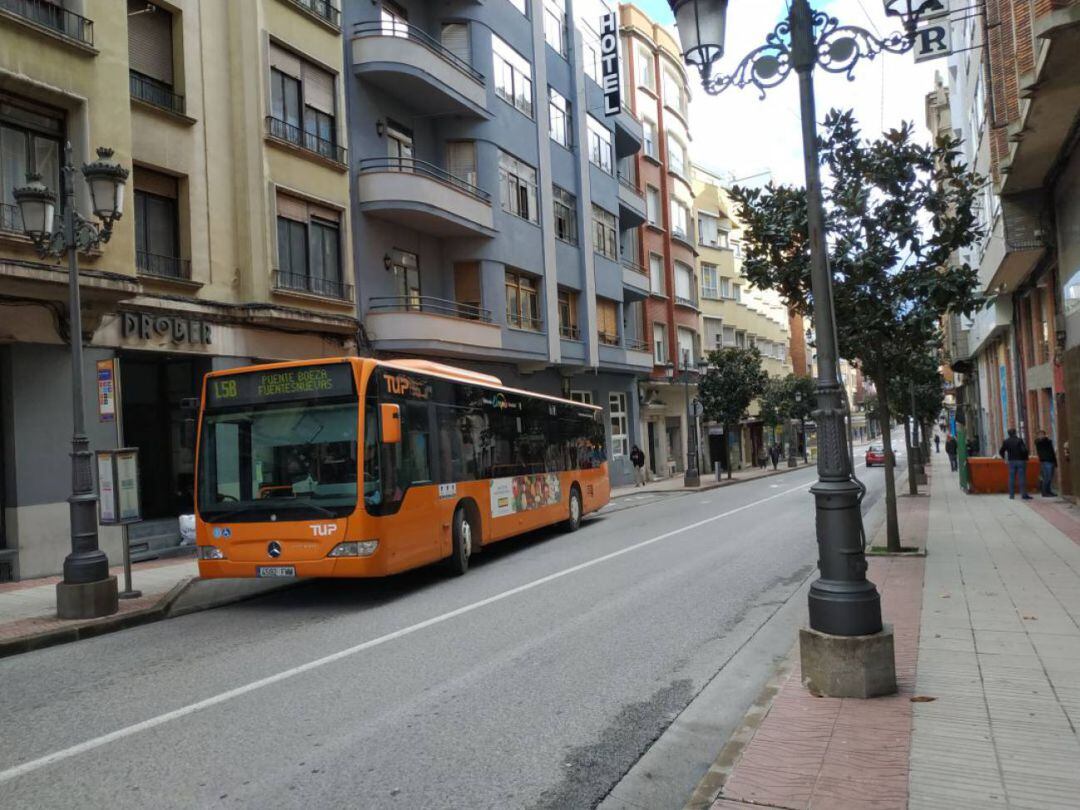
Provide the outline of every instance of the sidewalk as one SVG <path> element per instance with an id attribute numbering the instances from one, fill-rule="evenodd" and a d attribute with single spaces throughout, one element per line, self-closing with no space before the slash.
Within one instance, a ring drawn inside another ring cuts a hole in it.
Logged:
<path id="1" fill-rule="evenodd" d="M 871 557 L 869 575 L 881 591 L 885 621 L 894 626 L 899 695 L 871 700 L 814 698 L 800 684 L 797 649 L 770 705 L 761 705 L 729 743 L 689 806 L 736 810 L 762 805 L 793 810 L 809 808 L 1080 808 L 1080 510 L 1053 500 L 1011 501 L 1002 495 L 969 496 L 962 493 L 942 454 L 931 454 L 930 498 L 898 498 L 903 545 L 925 546 L 927 557 Z"/>

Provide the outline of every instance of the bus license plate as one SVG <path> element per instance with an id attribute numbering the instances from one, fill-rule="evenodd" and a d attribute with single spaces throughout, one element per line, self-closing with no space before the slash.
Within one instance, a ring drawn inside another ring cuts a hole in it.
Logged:
<path id="1" fill-rule="evenodd" d="M 295 577 L 295 566 L 261 566 L 256 569 L 257 573 L 257 577 Z"/>

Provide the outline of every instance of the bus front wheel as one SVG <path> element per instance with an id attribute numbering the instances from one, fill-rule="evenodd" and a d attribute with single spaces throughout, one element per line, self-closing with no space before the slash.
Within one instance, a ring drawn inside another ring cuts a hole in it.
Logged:
<path id="1" fill-rule="evenodd" d="M 465 508 L 459 506 L 454 513 L 452 532 L 452 551 L 449 563 L 451 573 L 456 576 L 460 576 L 468 572 L 469 562 L 473 549 L 473 528 L 465 512 Z"/>
<path id="2" fill-rule="evenodd" d="M 569 499 L 569 516 L 565 523 L 566 530 L 572 532 L 577 530 L 581 526 L 582 512 L 582 502 L 580 490 L 575 483 L 571 489 Z"/>

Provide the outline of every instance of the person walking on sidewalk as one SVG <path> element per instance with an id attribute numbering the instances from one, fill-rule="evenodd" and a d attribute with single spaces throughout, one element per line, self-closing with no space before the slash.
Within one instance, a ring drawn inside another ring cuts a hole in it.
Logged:
<path id="1" fill-rule="evenodd" d="M 934 435 L 935 452 L 940 454 L 940 436 L 937 432 Z"/>
<path id="2" fill-rule="evenodd" d="M 632 448 L 630 454 L 630 459 L 634 468 L 635 487 L 645 485 L 645 474 L 644 472 L 645 458 L 643 451 L 635 444 Z"/>
<path id="3" fill-rule="evenodd" d="M 774 471 L 777 470 L 778 461 L 781 454 L 781 448 L 779 443 L 774 443 L 769 450 L 769 457 L 772 463 Z"/>
<path id="4" fill-rule="evenodd" d="M 1015 428 L 1009 428 L 1007 437 L 1004 441 L 998 454 L 1008 462 L 1008 483 L 1009 499 L 1014 498 L 1016 484 L 1018 479 L 1021 494 L 1023 499 L 1031 499 L 1027 492 L 1026 470 L 1029 452 L 1025 442 L 1018 436 Z"/>
<path id="5" fill-rule="evenodd" d="M 945 450 L 949 460 L 951 471 L 957 471 L 958 467 L 957 459 L 958 447 L 958 443 L 955 437 L 951 433 L 945 442 Z"/>
<path id="6" fill-rule="evenodd" d="M 1052 441 L 1044 430 L 1039 430 L 1037 436 L 1035 447 L 1040 463 L 1040 489 L 1043 497 L 1056 497 L 1052 489 L 1052 482 L 1054 470 L 1057 465 L 1056 453 Z"/>

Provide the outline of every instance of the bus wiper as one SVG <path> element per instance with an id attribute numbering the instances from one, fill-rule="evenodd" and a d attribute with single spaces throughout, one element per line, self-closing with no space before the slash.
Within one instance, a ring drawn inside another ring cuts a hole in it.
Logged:
<path id="1" fill-rule="evenodd" d="M 203 513 L 212 522 L 226 521 L 239 515 L 257 512 L 267 512 L 277 509 L 309 509 L 321 516 L 337 519 L 338 515 L 332 511 L 316 504 L 307 502 L 286 504 L 264 502 L 260 503 L 244 506 L 221 512 Z"/>

